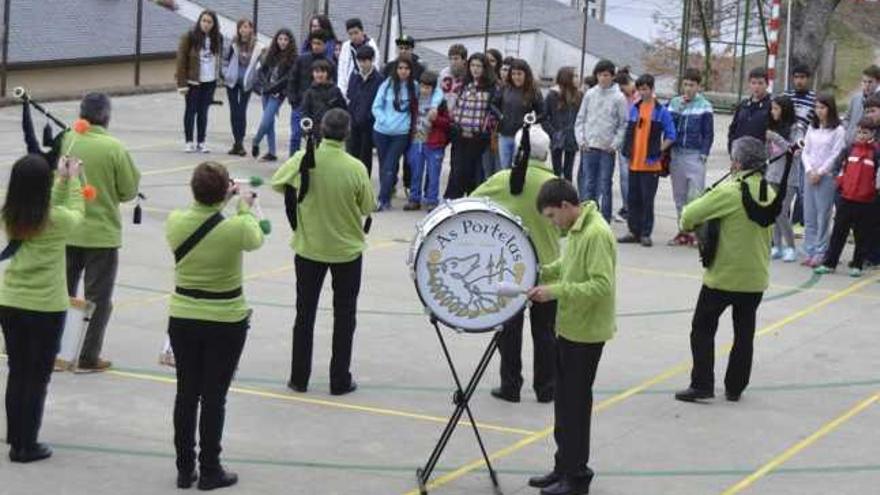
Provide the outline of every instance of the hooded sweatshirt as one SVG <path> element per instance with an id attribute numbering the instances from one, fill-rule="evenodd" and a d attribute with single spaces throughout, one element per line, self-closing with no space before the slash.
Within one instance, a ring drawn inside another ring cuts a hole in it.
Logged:
<path id="1" fill-rule="evenodd" d="M 588 91 L 582 101 L 575 123 L 575 136 L 579 146 L 590 148 L 609 149 L 617 150 L 622 146 L 626 130 L 628 115 L 626 99 L 616 83 L 606 88 L 597 85 Z"/>

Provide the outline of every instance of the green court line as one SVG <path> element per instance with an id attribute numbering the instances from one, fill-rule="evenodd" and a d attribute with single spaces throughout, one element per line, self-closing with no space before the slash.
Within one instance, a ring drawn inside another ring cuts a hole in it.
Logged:
<path id="1" fill-rule="evenodd" d="M 864 380 L 856 380 L 814 383 L 796 383 L 749 386 L 748 392 L 784 392 L 829 389 L 860 387 L 871 387 L 880 385 L 880 379 L 868 379 Z M 365 390 L 374 390 L 408 392 L 440 393 L 447 394 L 452 392 L 451 387 L 415 386 L 384 384 L 372 384 L 358 382 L 358 388 Z M 236 377 L 233 382 L 244 384 L 271 385 L 284 386 L 284 380 L 280 378 Z M 117 371 L 142 374 L 166 378 L 174 378 L 176 374 L 159 372 L 154 369 L 113 367 Z M 640 392 L 640 395 L 661 395 L 673 393 L 679 389 L 649 389 Z M 622 393 L 625 389 L 595 389 L 594 394 L 599 396 L 610 395 L 616 395 Z M 318 387 L 328 385 L 330 382 L 312 381 L 314 385 Z M 479 387 L 478 390 L 488 391 L 490 387 Z"/>
<path id="2" fill-rule="evenodd" d="M 224 457 L 224 463 L 289 468 L 305 468 L 331 470 L 397 473 L 414 473 L 418 466 L 323 462 L 317 461 L 288 460 Z M 604 470 L 597 472 L 600 477 L 638 478 L 686 477 L 738 477 L 752 473 L 753 469 L 708 469 L 666 470 Z M 88 453 L 122 455 L 145 458 L 174 459 L 175 455 L 171 452 L 88 445 L 83 445 L 60 443 L 50 443 L 54 449 Z M 880 472 L 880 465 L 839 465 L 837 466 L 819 466 L 788 468 L 781 468 L 768 474 L 772 476 L 785 475 L 808 475 L 849 474 L 863 472 Z M 496 470 L 500 474 L 520 475 L 527 476 L 541 473 L 543 468 L 502 468 Z M 437 467 L 436 472 L 450 472 L 451 468 Z"/>
<path id="3" fill-rule="evenodd" d="M 820 281 L 821 275 L 813 274 L 807 281 L 796 287 L 764 298 L 764 302 L 775 301 L 790 297 L 813 287 Z M 661 316 L 692 313 L 695 308 L 683 308 L 681 309 L 659 310 L 632 312 L 617 313 L 618 318 Z M 403 311 L 359 309 L 357 314 L 385 316 L 410 316 L 425 317 L 425 313 L 421 311 Z M 117 287 L 133 290 L 158 294 L 168 294 L 168 291 L 154 288 L 122 283 L 116 283 Z M 272 307 L 278 308 L 293 309 L 294 303 L 282 303 L 248 299 L 248 303 L 255 306 Z M 318 311 L 332 312 L 332 307 L 319 306 Z"/>

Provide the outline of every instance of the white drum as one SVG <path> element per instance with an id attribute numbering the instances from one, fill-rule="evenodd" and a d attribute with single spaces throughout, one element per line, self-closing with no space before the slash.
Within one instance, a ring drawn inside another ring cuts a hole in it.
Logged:
<path id="1" fill-rule="evenodd" d="M 537 283 L 539 266 L 535 249 L 519 218 L 492 201 L 480 198 L 466 198 L 443 203 L 431 212 L 418 224 L 416 236 L 411 245 L 408 262 L 418 295 L 428 311 L 447 326 L 466 332 L 481 332 L 495 330 L 521 311 L 528 302 L 524 292 L 512 295 L 510 288 L 516 286 L 526 290 Z"/>

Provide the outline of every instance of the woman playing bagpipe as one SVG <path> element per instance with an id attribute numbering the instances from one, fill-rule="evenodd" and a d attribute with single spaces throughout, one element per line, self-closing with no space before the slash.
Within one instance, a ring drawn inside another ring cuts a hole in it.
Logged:
<path id="1" fill-rule="evenodd" d="M 0 288 L 0 317 L 8 358 L 9 373 L 7 378 L 6 397 L 7 428 L 6 441 L 10 446 L 9 457 L 12 462 L 31 462 L 49 458 L 53 454 L 49 447 L 37 442 L 47 390 L 64 325 L 69 302 L 65 280 L 65 246 L 69 237 L 83 220 L 85 208 L 79 175 L 80 161 L 62 157 L 55 175 L 46 159 L 39 155 L 32 154 L 19 159 L 12 168 L 7 195 L 2 210 L 2 224 L 9 241 L 0 258 L 9 261 Z"/>
<path id="2" fill-rule="evenodd" d="M 513 168 L 496 173 L 474 191 L 471 196 L 489 198 L 521 218 L 536 249 L 541 265 L 546 265 L 559 257 L 559 230 L 534 207 L 542 185 L 556 177 L 546 164 L 550 149 L 550 137 L 538 126 L 533 126 L 537 120 L 532 112 L 525 116 L 523 127 L 515 136 L 519 151 Z M 555 340 L 554 329 L 557 302 L 552 301 L 543 303 L 534 303 L 530 308 L 532 336 L 534 343 L 534 379 L 533 387 L 538 401 L 542 403 L 552 402 L 554 395 Z M 499 340 L 501 386 L 490 391 L 495 398 L 511 402 L 520 402 L 520 389 L 523 383 L 521 352 L 524 313 L 520 313 L 506 324 Z"/>
<path id="3" fill-rule="evenodd" d="M 166 226 L 166 239 L 175 256 L 175 290 L 171 297 L 168 333 L 176 362 L 177 392 L 174 409 L 175 446 L 177 455 L 178 488 L 188 488 L 198 479 L 198 489 L 206 490 L 233 485 L 237 482 L 237 475 L 224 471 L 219 458 L 225 411 L 225 398 L 244 346 L 251 312 L 246 303 L 242 289 L 242 252 L 255 250 L 262 246 L 267 229 L 251 211 L 255 207 L 256 193 L 248 192 L 240 195 L 236 214 L 226 219 L 222 214 L 223 207 L 238 191 L 238 186 L 231 180 L 225 167 L 219 163 L 207 162 L 196 166 L 190 183 L 195 202 L 189 209 L 174 211 L 169 215 Z M 195 436 L 197 425 L 200 433 L 199 475 L 196 474 Z"/>
<path id="4" fill-rule="evenodd" d="M 728 306 L 732 306 L 734 341 L 725 378 L 725 393 L 727 400 L 737 402 L 748 384 L 751 372 L 756 313 L 769 282 L 769 260 L 771 227 L 781 208 L 784 195 L 769 187 L 764 175 L 768 163 L 766 145 L 754 137 L 743 137 L 733 142 L 731 171 L 701 196 L 686 206 L 682 213 L 681 228 L 683 232 L 697 231 L 705 270 L 702 287 L 693 318 L 690 338 L 693 360 L 690 387 L 675 394 L 677 400 L 690 402 L 714 398 L 714 339 L 720 316 Z M 785 157 L 786 165 L 779 188 L 782 192 L 786 188 L 793 155 L 793 148 L 777 159 Z"/>
<path id="5" fill-rule="evenodd" d="M 350 371 L 353 338 L 356 325 L 357 298 L 361 287 L 362 253 L 366 248 L 365 235 L 369 229 L 369 214 L 375 209 L 375 198 L 367 170 L 360 161 L 345 152 L 343 144 L 350 132 L 350 117 L 346 111 L 332 108 L 324 116 L 320 125 L 323 138 L 319 147 L 315 150 L 315 135 L 309 118 L 300 122 L 307 135 L 306 150 L 295 153 L 273 176 L 271 183 L 275 191 L 284 194 L 287 217 L 293 232 L 292 247 L 295 252 L 296 288 L 296 304 L 291 371 L 288 387 L 298 392 L 306 392 L 311 374 L 313 333 L 321 287 L 329 269 L 332 276 L 334 317 L 333 350 L 330 366 L 330 392 L 334 395 L 348 394 L 357 388 Z M 368 217 L 366 225 L 362 225 L 363 217 Z"/>

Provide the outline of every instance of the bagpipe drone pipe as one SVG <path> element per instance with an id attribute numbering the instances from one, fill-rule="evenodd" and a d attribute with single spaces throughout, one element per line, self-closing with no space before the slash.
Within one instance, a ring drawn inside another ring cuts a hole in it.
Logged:
<path id="1" fill-rule="evenodd" d="M 761 166 L 749 171 L 740 178 L 740 188 L 743 205 L 749 220 L 763 227 L 768 227 L 774 224 L 782 209 L 794 156 L 797 151 L 803 147 L 802 141 L 793 144 L 783 153 L 771 158 Z M 714 261 L 720 239 L 720 219 L 712 219 L 697 226 L 695 233 L 698 240 L 698 248 L 702 266 L 706 268 L 711 267 Z M 786 160 L 784 169 L 776 196 L 768 205 L 760 204 L 766 201 L 768 184 L 764 177 L 767 167 L 771 164 L 784 158 Z M 762 174 L 758 202 L 753 198 L 745 179 L 756 173 Z M 703 192 L 702 196 L 707 194 L 729 178 L 732 172 L 729 171 Z"/>

